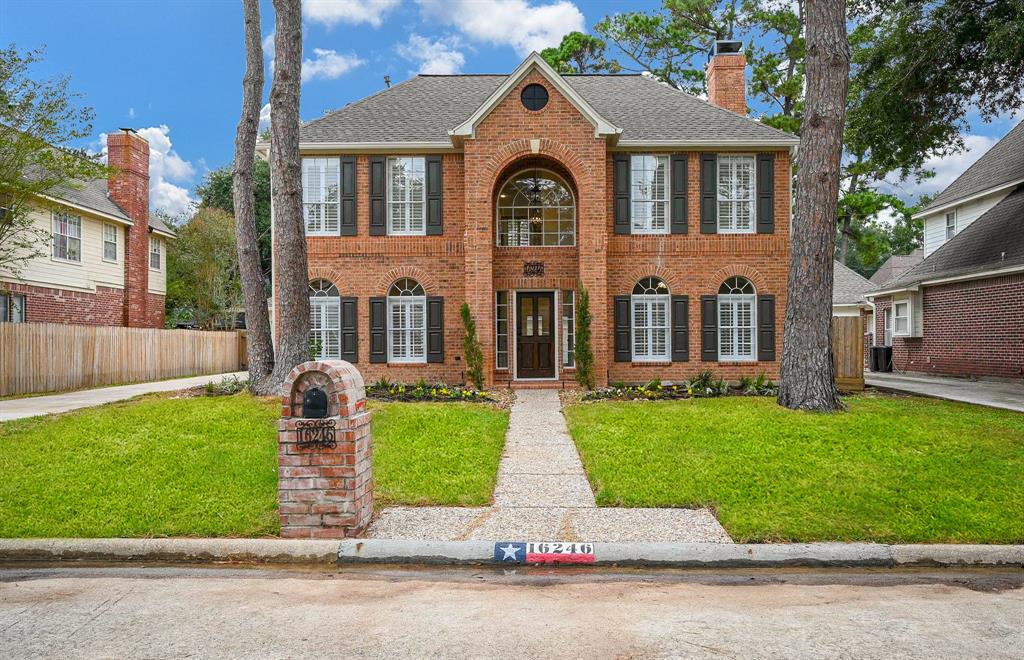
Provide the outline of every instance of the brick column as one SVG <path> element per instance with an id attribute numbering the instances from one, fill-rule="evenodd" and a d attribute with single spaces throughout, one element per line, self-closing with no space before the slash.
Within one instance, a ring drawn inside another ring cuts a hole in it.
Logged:
<path id="1" fill-rule="evenodd" d="M 111 197 L 132 219 L 133 225 L 127 228 L 124 250 L 125 277 L 124 286 L 124 325 L 131 327 L 148 327 L 152 325 L 147 314 L 148 300 L 149 244 L 149 143 L 130 128 L 107 135 L 108 165 L 114 169 L 108 180 L 108 187 Z"/>
<path id="2" fill-rule="evenodd" d="M 279 493 L 281 537 L 286 538 L 342 538 L 360 535 L 370 523 L 373 507 L 371 412 L 367 410 L 364 383 L 360 373 L 348 361 L 308 361 L 294 368 L 285 383 L 279 432 Z M 325 418 L 305 418 L 304 400 L 308 391 L 317 388 L 326 395 L 327 407 Z"/>

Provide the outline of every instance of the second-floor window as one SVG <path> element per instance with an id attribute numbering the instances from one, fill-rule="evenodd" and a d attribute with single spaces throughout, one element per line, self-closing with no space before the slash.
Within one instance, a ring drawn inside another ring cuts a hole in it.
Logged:
<path id="1" fill-rule="evenodd" d="M 955 212 L 948 212 L 945 217 L 945 232 L 946 240 L 952 239 L 956 233 L 956 216 Z"/>
<path id="2" fill-rule="evenodd" d="M 754 221 L 755 215 L 755 159 L 751 156 L 719 155 L 718 160 L 717 194 L 718 214 L 718 233 L 753 233 L 755 229 Z"/>
<path id="3" fill-rule="evenodd" d="M 340 179 L 340 160 L 336 158 L 303 158 L 302 163 L 303 208 L 307 235 L 339 235 L 340 211 L 339 193 Z"/>
<path id="4" fill-rule="evenodd" d="M 424 157 L 395 157 L 387 159 L 387 211 L 388 233 L 392 235 L 425 235 L 426 231 L 425 213 L 426 207 L 426 177 Z"/>
<path id="5" fill-rule="evenodd" d="M 155 270 L 161 270 L 162 254 L 162 243 L 161 239 L 154 237 L 150 237 L 150 269 Z"/>
<path id="6" fill-rule="evenodd" d="M 543 246 L 573 246 L 575 242 L 575 217 L 576 209 L 573 193 L 563 178 L 553 172 L 540 169 L 531 169 L 519 173 L 510 178 L 500 190 L 497 207 L 498 217 L 498 229 L 497 244 L 502 247 Z"/>
<path id="7" fill-rule="evenodd" d="M 644 155 L 632 155 L 631 160 L 631 217 L 633 234 L 664 234 L 669 232 L 669 160 L 667 156 Z"/>
<path id="8" fill-rule="evenodd" d="M 109 224 L 103 224 L 103 259 L 107 261 L 117 262 L 117 243 L 118 231 L 116 226 Z"/>
<path id="9" fill-rule="evenodd" d="M 62 260 L 77 262 L 81 262 L 81 227 L 82 217 L 56 211 L 53 215 L 53 257 Z"/>

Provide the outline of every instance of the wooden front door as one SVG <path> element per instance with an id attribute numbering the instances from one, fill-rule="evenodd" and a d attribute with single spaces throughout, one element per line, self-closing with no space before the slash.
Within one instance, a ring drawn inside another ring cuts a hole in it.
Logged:
<path id="1" fill-rule="evenodd" d="M 555 378 L 554 335 L 554 292 L 518 292 L 517 297 L 517 378 Z"/>

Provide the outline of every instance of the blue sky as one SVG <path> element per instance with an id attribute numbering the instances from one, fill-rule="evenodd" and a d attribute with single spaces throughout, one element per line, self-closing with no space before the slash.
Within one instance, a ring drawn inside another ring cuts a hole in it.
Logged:
<path id="1" fill-rule="evenodd" d="M 101 134 L 123 127 L 135 127 L 151 141 L 152 204 L 176 213 L 184 210 L 206 172 L 230 164 L 240 103 L 244 53 L 240 0 L 1 0 L 0 5 L 0 43 L 14 43 L 21 49 L 47 46 L 46 61 L 33 72 L 38 78 L 68 74 L 73 87 L 96 112 L 94 148 L 99 148 Z M 382 89 L 385 74 L 396 83 L 420 72 L 449 73 L 509 72 L 532 50 L 558 44 L 563 33 L 580 29 L 587 31 L 605 15 L 628 10 L 651 10 L 661 2 L 650 0 L 304 0 L 304 76 L 301 116 L 308 120 Z M 906 197 L 941 189 L 1014 125 L 1021 115 L 986 125 L 974 121 L 967 139 L 968 152 L 936 164 L 938 176 L 922 186 L 908 184 L 900 190 Z M 272 2 L 262 2 L 263 36 L 273 33 Z"/>

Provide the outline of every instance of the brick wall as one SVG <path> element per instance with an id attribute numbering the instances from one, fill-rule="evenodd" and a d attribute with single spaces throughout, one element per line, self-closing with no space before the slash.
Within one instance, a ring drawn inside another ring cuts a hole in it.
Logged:
<path id="1" fill-rule="evenodd" d="M 95 293 L 35 286 L 4 281 L 0 285 L 1 289 L 25 295 L 27 311 L 26 323 L 62 323 L 84 325 L 101 325 L 118 326 L 122 325 L 123 307 L 123 293 L 121 289 L 98 286 Z"/>
<path id="2" fill-rule="evenodd" d="M 953 375 L 1024 378 L 1024 275 L 1016 275 L 925 287 L 922 293 L 923 315 L 923 336 L 918 338 L 893 337 L 893 367 L 899 371 Z M 884 310 L 891 308 L 892 297 L 876 299 L 875 332 L 880 341 L 884 336 Z"/>

